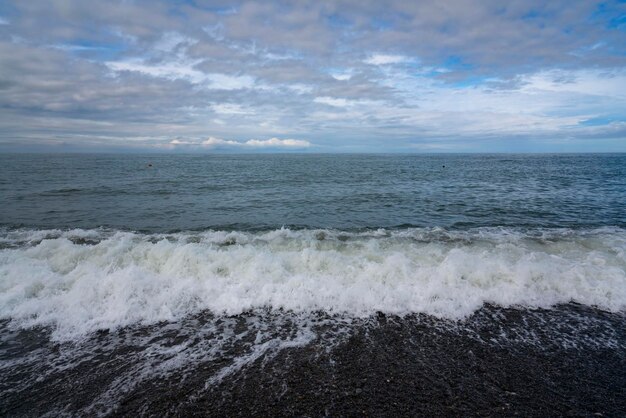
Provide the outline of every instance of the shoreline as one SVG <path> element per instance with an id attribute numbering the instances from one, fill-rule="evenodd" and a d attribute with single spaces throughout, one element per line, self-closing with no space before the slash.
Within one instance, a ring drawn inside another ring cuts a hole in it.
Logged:
<path id="1" fill-rule="evenodd" d="M 567 304 L 548 309 L 504 308 L 486 305 L 465 321 L 442 320 L 422 314 L 399 317 L 380 313 L 364 319 L 318 313 L 306 316 L 283 312 L 252 312 L 225 318 L 205 313 L 180 321 L 149 326 L 133 326 L 110 332 L 102 331 L 75 342 L 60 343 L 49 340 L 50 330 L 41 329 L 10 331 L 6 321 L 1 324 L 0 364 L 5 373 L 13 361 L 12 373 L 1 380 L 0 414 L 27 416 L 64 413 L 85 415 L 266 416 L 383 416 L 428 415 L 617 416 L 626 411 L 626 399 L 622 396 L 626 388 L 626 313 L 611 313 L 577 304 Z"/>

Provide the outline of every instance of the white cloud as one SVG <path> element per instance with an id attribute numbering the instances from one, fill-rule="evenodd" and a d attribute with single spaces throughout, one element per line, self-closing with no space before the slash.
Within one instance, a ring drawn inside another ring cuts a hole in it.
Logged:
<path id="1" fill-rule="evenodd" d="M 210 137 L 205 140 L 201 142 L 201 145 L 212 147 L 213 146 L 240 146 L 243 144 L 242 143 L 235 141 L 222 139 L 213 137 Z"/>
<path id="2" fill-rule="evenodd" d="M 231 90 L 248 89 L 254 87 L 255 81 L 253 77 L 246 75 L 241 76 L 216 73 L 205 73 L 193 67 L 202 61 L 175 61 L 156 64 L 148 64 L 141 60 L 130 60 L 126 61 L 115 61 L 107 62 L 106 65 L 115 72 L 136 72 L 153 77 L 171 80 L 183 80 L 211 89 Z"/>
<path id="3" fill-rule="evenodd" d="M 2 17 L 0 17 L 0 25 L 8 25 L 9 23 L 9 21 Z"/>
<path id="4" fill-rule="evenodd" d="M 245 145 L 255 147 L 290 147 L 305 148 L 310 146 L 312 144 L 310 142 L 305 140 L 291 139 L 285 139 L 272 138 L 265 140 L 260 140 L 252 139 L 245 142 Z"/>
<path id="5" fill-rule="evenodd" d="M 106 50 L 106 47 L 96 46 L 88 46 L 68 44 L 57 44 L 51 46 L 52 48 L 68 52 L 72 52 L 95 51 L 101 51 Z"/>
<path id="6" fill-rule="evenodd" d="M 157 78 L 162 78 L 170 80 L 184 80 L 188 82 L 208 89 L 231 90 L 249 89 L 255 86 L 255 79 L 247 75 L 238 75 L 218 73 L 207 73 L 198 69 L 198 65 L 203 63 L 205 59 L 192 59 L 187 56 L 187 47 L 198 42 L 197 40 L 183 35 L 177 32 L 166 32 L 153 46 L 153 50 L 145 56 L 121 61 L 111 61 L 104 63 L 115 72 L 135 72 Z M 158 63 L 149 61 L 158 58 Z"/>
<path id="7" fill-rule="evenodd" d="M 315 97 L 314 102 L 331 106 L 335 107 L 346 108 L 365 108 L 378 107 L 385 106 L 385 102 L 380 100 L 372 100 L 366 99 L 352 100 L 341 98 L 331 97 L 325 96 Z"/>
<path id="8" fill-rule="evenodd" d="M 337 107 L 346 107 L 350 106 L 351 102 L 347 100 L 342 98 L 336 98 L 323 96 L 321 97 L 316 97 L 314 100 L 315 103 L 318 103 L 332 106 Z"/>
<path id="9" fill-rule="evenodd" d="M 202 141 L 190 141 L 175 139 L 170 141 L 169 145 L 174 147 L 177 146 L 201 146 L 209 148 L 218 147 L 252 148 L 307 148 L 312 145 L 309 141 L 297 139 L 286 139 L 272 138 L 264 140 L 251 139 L 244 142 L 224 139 L 214 137 L 210 137 Z"/>
<path id="10" fill-rule="evenodd" d="M 383 65 L 398 64 L 413 61 L 409 57 L 402 55 L 373 54 L 363 62 L 372 65 Z"/>
<path id="11" fill-rule="evenodd" d="M 626 98 L 626 70 L 621 69 L 613 70 L 599 70 L 595 69 L 573 70 L 552 70 L 542 71 L 520 77 L 523 86 L 521 91 L 529 93 L 539 91 L 557 93 L 573 93 L 597 96 L 616 97 Z"/>
<path id="12" fill-rule="evenodd" d="M 286 85 L 286 88 L 295 92 L 299 94 L 305 94 L 310 93 L 313 91 L 313 87 L 309 85 L 303 84 L 289 84 L 291 85 Z"/>
<path id="13" fill-rule="evenodd" d="M 205 79 L 210 83 L 209 87 L 213 89 L 231 90 L 248 89 L 253 88 L 256 80 L 252 77 L 247 75 L 237 76 L 215 73 L 210 74 L 205 74 Z"/>
<path id="14" fill-rule="evenodd" d="M 342 81 L 346 81 L 351 79 L 352 75 L 351 73 L 347 72 L 343 73 L 331 73 L 331 76 L 337 80 Z"/>
<path id="15" fill-rule="evenodd" d="M 171 80 L 183 79 L 192 83 L 197 84 L 203 82 L 206 76 L 203 72 L 193 68 L 194 63 L 187 63 L 175 62 L 156 64 L 152 65 L 144 63 L 143 60 L 128 60 L 126 61 L 121 61 L 107 62 L 106 65 L 112 70 L 116 72 L 137 72 L 146 75 L 158 78 L 163 78 Z"/>
<path id="16" fill-rule="evenodd" d="M 227 115 L 245 115 L 254 113 L 250 111 L 245 109 L 240 105 L 236 104 L 216 104 L 211 106 L 215 113 Z"/>
<path id="17" fill-rule="evenodd" d="M 210 25 L 203 27 L 203 31 L 211 38 L 222 45 L 231 50 L 242 54 L 255 56 L 263 60 L 274 61 L 299 60 L 302 58 L 299 54 L 292 51 L 283 51 L 281 52 L 271 51 L 266 48 L 257 46 L 257 42 L 255 40 L 240 42 L 226 38 L 224 32 L 225 28 L 223 23 L 220 22 L 214 25 Z"/>
<path id="18" fill-rule="evenodd" d="M 175 145 L 195 145 L 196 143 L 188 141 L 183 141 L 176 139 L 175 139 L 171 141 L 170 144 Z"/>
<path id="19" fill-rule="evenodd" d="M 262 58 L 269 60 L 277 61 L 284 60 L 292 60 L 301 58 L 299 56 L 287 53 L 280 54 L 276 53 L 269 52 L 261 55 Z"/>

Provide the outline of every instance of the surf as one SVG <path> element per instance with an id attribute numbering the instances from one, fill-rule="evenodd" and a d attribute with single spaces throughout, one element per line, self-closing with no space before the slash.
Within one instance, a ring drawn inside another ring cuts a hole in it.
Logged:
<path id="1" fill-rule="evenodd" d="M 294 230 L 285 228 L 258 232 L 208 230 L 161 234 L 101 229 L 44 230 L 28 229 L 7 229 L 0 233 L 0 316 L 16 327 L 52 327 L 55 340 L 70 340 L 100 330 L 111 330 L 135 324 L 146 325 L 179 319 L 205 311 L 220 315 L 235 315 L 258 309 L 273 311 L 319 312 L 365 318 L 377 312 L 402 316 L 417 313 L 455 320 L 466 318 L 486 304 L 546 308 L 562 303 L 574 302 L 612 312 L 626 309 L 626 229 L 605 227 L 593 229 L 554 229 L 478 228 L 467 230 L 452 230 L 440 228 L 373 229 L 354 231 L 315 229 Z"/>

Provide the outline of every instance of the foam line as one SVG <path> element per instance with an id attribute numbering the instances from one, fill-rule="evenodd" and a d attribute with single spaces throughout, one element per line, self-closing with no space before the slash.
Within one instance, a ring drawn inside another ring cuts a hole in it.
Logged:
<path id="1" fill-rule="evenodd" d="M 572 301 L 616 312 L 626 309 L 626 231 L 618 228 L 603 228 L 595 230 L 482 228 L 466 231 L 449 231 L 438 228 L 414 228 L 401 230 L 377 230 L 357 232 L 283 229 L 259 233 L 216 231 L 170 234 L 145 234 L 106 230 L 13 230 L 0 232 L 0 316 L 20 327 L 53 326 L 55 338 L 63 340 L 75 338 L 97 330 L 176 319 L 205 310 L 220 314 L 237 314 L 253 309 L 288 310 L 296 312 L 324 311 L 363 317 L 378 311 L 400 315 L 421 312 L 445 318 L 458 319 L 468 316 L 487 302 L 503 306 L 551 307 L 555 304 Z"/>

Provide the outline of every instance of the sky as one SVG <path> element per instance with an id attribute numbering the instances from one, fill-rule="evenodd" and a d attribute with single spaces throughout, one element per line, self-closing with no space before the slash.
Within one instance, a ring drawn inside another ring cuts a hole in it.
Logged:
<path id="1" fill-rule="evenodd" d="M 356 152 L 626 152 L 626 1 L 529 0 L 369 1 L 164 1 L 4 0 L 0 2 L 0 152 L 28 151 L 58 152 Z"/>

